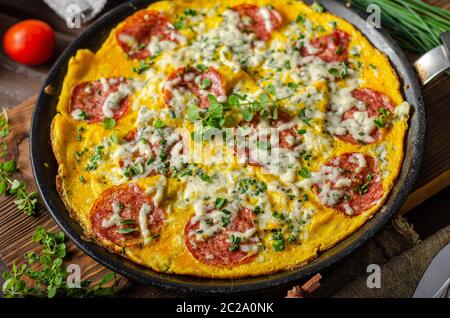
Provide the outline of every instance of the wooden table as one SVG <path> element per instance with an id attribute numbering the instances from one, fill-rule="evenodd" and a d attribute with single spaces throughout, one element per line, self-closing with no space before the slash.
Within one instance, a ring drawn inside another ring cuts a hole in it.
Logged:
<path id="1" fill-rule="evenodd" d="M 413 209 L 425 200 L 447 187 L 450 182 L 450 119 L 449 111 L 450 107 L 450 77 L 442 76 L 424 89 L 424 96 L 427 112 L 427 122 L 428 128 L 424 159 L 419 178 L 415 186 L 415 190 L 399 213 L 405 213 Z M 34 105 L 34 98 L 29 99 L 38 92 L 54 60 L 43 66 L 32 68 L 15 63 L 5 56 L 2 49 L 0 55 L 0 107 L 12 108 L 7 112 L 12 119 L 14 151 L 18 159 L 19 166 L 23 178 L 33 183 L 28 160 L 27 127 L 30 113 Z M 43 207 L 35 218 L 27 217 L 15 209 L 12 197 L 0 197 L 0 256 L 8 265 L 17 260 L 22 258 L 23 253 L 31 248 L 30 236 L 37 224 L 44 224 L 47 228 L 54 229 L 58 228 Z M 17 0 L 13 2 L 6 0 L 0 0 L 0 37 L 6 28 L 19 20 L 27 18 L 37 18 L 45 20 L 55 28 L 57 41 L 55 57 L 59 55 L 62 51 L 85 27 L 78 29 L 68 29 L 63 21 L 41 1 L 29 0 Z M 83 265 L 83 278 L 95 279 L 104 274 L 107 270 L 86 256 L 71 243 L 69 243 L 70 258 Z M 149 297 L 162 296 L 180 296 L 180 294 L 160 288 L 152 288 L 127 282 L 122 292 L 125 296 L 145 296 Z M 450 2 L 446 0 L 427 0 L 428 2 L 450 8 Z M 109 0 L 106 10 L 122 2 L 117 0 Z M 7 267 L 0 259 L 0 273 Z M 28 229 L 25 235 L 23 232 L 17 233 L 17 229 Z M 435 217 L 426 221 L 431 223 L 436 222 Z"/>

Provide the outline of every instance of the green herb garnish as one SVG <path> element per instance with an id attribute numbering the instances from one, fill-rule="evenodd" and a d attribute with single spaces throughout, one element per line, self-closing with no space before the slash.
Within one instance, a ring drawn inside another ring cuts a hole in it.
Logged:
<path id="1" fill-rule="evenodd" d="M 122 234 L 127 234 L 132 233 L 138 230 L 135 228 L 127 227 L 126 227 L 119 229 L 117 232 L 117 233 Z"/>
<path id="2" fill-rule="evenodd" d="M 183 21 L 179 20 L 180 21 L 176 21 L 174 24 L 174 27 L 178 30 L 183 29 L 185 25 L 184 25 Z"/>
<path id="3" fill-rule="evenodd" d="M 241 240 L 241 238 L 236 236 L 232 235 L 230 240 L 233 245 L 232 246 L 230 249 L 231 252 L 236 252 L 239 247 Z"/>
<path id="4" fill-rule="evenodd" d="M 285 242 L 282 233 L 282 229 L 274 229 L 276 230 L 272 230 L 272 236 L 271 234 L 272 243 L 272 247 L 275 251 L 280 252 L 285 250 L 286 246 L 285 247 Z"/>
<path id="5" fill-rule="evenodd" d="M 119 137 L 115 134 L 111 134 L 110 137 L 110 139 L 113 143 L 118 144 L 119 142 Z"/>
<path id="6" fill-rule="evenodd" d="M 156 119 L 153 124 L 154 127 L 158 129 L 163 128 L 164 126 L 164 122 L 160 119 Z"/>
<path id="7" fill-rule="evenodd" d="M 223 198 L 216 198 L 215 203 L 215 205 L 217 209 L 221 209 L 222 207 L 226 205 L 227 201 L 227 199 Z"/>
<path id="8" fill-rule="evenodd" d="M 210 79 L 205 77 L 206 78 L 202 79 L 199 85 L 200 89 L 205 90 L 209 89 L 211 87 L 212 83 Z"/>
<path id="9" fill-rule="evenodd" d="M 304 167 L 303 167 L 298 171 L 298 175 L 304 178 L 309 178 L 311 177 L 311 173 L 308 168 Z"/>
<path id="10" fill-rule="evenodd" d="M 385 128 L 389 122 L 390 121 L 391 113 L 391 112 L 384 108 L 379 108 L 378 111 L 380 115 L 375 119 L 373 121 L 377 128 Z"/>
<path id="11" fill-rule="evenodd" d="M 115 119 L 113 118 L 105 118 L 103 121 L 103 127 L 108 130 L 109 130 L 115 127 L 116 123 Z"/>

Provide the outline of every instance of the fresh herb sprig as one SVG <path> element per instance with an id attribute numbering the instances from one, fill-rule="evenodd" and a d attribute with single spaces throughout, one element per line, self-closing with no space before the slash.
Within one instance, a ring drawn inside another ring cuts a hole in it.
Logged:
<path id="1" fill-rule="evenodd" d="M 117 290 L 119 282 L 115 273 L 112 272 L 105 275 L 98 284 L 91 286 L 91 282 L 87 280 L 81 281 L 79 288 L 69 288 L 67 282 L 67 268 L 62 261 L 67 256 L 67 248 L 65 242 L 65 236 L 63 232 L 52 233 L 47 231 L 41 227 L 37 227 L 32 238 L 33 241 L 40 244 L 42 248 L 40 253 L 32 251 L 25 254 L 25 261 L 22 265 L 13 264 L 10 272 L 4 272 L 2 277 L 6 280 L 3 285 L 3 295 L 8 298 L 24 297 L 28 296 L 37 297 L 45 297 L 52 298 L 56 296 L 82 298 L 104 296 L 112 296 Z M 34 282 L 31 284 L 26 284 L 30 279 Z"/>
<path id="2" fill-rule="evenodd" d="M 16 196 L 16 200 L 14 202 L 18 209 L 31 216 L 35 213 L 37 205 L 36 192 L 27 193 L 26 188 L 26 182 L 12 178 L 17 169 L 16 160 L 9 160 L 4 162 L 0 162 L 0 195 L 11 194 Z M 0 139 L 7 137 L 10 133 L 9 123 L 6 111 L 3 108 L 3 113 L 0 117 Z M 7 145 L 5 141 L 2 141 L 3 144 Z M 7 151 L 5 155 L 1 154 L 6 157 Z"/>
<path id="3" fill-rule="evenodd" d="M 0 138 L 4 138 L 8 136 L 10 132 L 9 123 L 7 113 L 5 109 L 3 109 L 3 112 L 1 116 L 0 114 Z"/>
<path id="4" fill-rule="evenodd" d="M 17 199 L 14 202 L 17 206 L 18 209 L 22 211 L 29 216 L 34 215 L 37 207 L 37 202 L 36 193 L 34 192 L 26 193 L 26 182 L 15 179 L 12 183 L 11 187 L 9 191 L 10 194 L 15 194 Z"/>
<path id="5" fill-rule="evenodd" d="M 246 122 L 250 122 L 257 115 L 263 118 L 270 116 L 270 114 L 275 121 L 278 117 L 278 110 L 280 102 L 291 97 L 291 95 L 283 98 L 276 98 L 276 89 L 273 84 L 269 84 L 264 91 L 264 92 L 259 95 L 257 100 L 249 101 L 247 96 L 243 95 L 235 94 L 230 95 L 228 99 L 223 102 L 219 102 L 215 96 L 210 94 L 208 97 L 210 104 L 209 108 L 203 111 L 196 105 L 190 106 L 187 111 L 187 118 L 192 122 L 200 119 L 203 127 L 222 128 L 227 125 L 227 123 L 233 122 L 232 117 L 233 116 L 232 111 L 240 113 Z"/>

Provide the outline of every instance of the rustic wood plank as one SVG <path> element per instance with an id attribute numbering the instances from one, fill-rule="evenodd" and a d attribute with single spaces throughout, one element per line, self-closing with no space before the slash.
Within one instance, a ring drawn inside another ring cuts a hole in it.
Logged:
<path id="1" fill-rule="evenodd" d="M 425 87 L 423 91 L 427 121 L 427 134 L 422 164 L 416 186 L 416 188 L 421 187 L 434 178 L 438 176 L 450 168 L 450 117 L 449 113 L 450 107 L 450 77 L 444 74 L 437 79 Z"/>
<path id="2" fill-rule="evenodd" d="M 409 196 L 407 200 L 400 210 L 399 213 L 403 215 L 415 208 L 436 194 L 445 189 L 450 185 L 450 170 L 447 170 L 441 174 L 424 185 L 418 188 L 412 193 Z"/>

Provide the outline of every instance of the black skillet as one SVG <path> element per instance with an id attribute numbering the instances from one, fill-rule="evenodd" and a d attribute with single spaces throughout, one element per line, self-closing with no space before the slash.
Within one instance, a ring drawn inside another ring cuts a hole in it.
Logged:
<path id="1" fill-rule="evenodd" d="M 55 188 L 55 179 L 57 172 L 57 166 L 50 144 L 50 123 L 55 114 L 59 94 L 66 71 L 69 58 L 80 48 L 87 48 L 93 51 L 97 51 L 114 26 L 137 10 L 147 6 L 153 1 L 145 0 L 134 0 L 121 5 L 105 15 L 79 36 L 63 53 L 52 68 L 39 96 L 33 116 L 30 137 L 30 149 L 33 171 L 40 194 L 48 210 L 57 223 L 77 246 L 94 259 L 114 271 L 135 281 L 150 285 L 156 285 L 188 292 L 203 293 L 246 293 L 279 287 L 292 285 L 313 274 L 322 271 L 346 257 L 351 257 L 351 253 L 363 244 L 383 227 L 386 223 L 402 205 L 407 197 L 415 181 L 420 166 L 425 136 L 425 111 L 418 77 L 405 55 L 396 43 L 381 30 L 368 27 L 366 20 L 360 17 L 355 11 L 336 1 L 321 1 L 327 10 L 351 23 L 363 33 L 371 41 L 374 46 L 387 55 L 401 80 L 405 99 L 413 106 L 406 142 L 406 151 L 401 173 L 384 206 L 361 228 L 326 252 L 320 254 L 317 259 L 300 268 L 261 277 L 228 280 L 197 278 L 159 273 L 131 262 L 120 256 L 112 253 L 94 243 L 83 240 L 83 232 L 79 224 L 71 219 Z M 45 93 L 43 88 L 51 84 L 55 89 L 55 93 L 51 95 Z M 49 167 L 44 167 L 44 163 L 48 163 Z"/>

